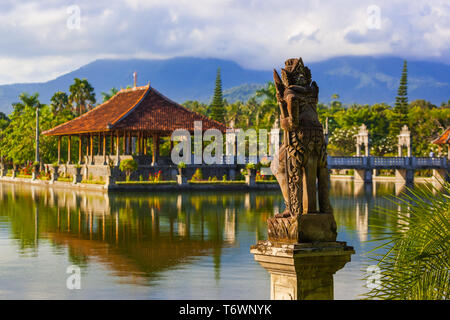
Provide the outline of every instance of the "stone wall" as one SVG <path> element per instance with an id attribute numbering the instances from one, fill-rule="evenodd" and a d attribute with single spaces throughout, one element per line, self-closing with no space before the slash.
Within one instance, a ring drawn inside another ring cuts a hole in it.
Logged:
<path id="1" fill-rule="evenodd" d="M 202 169 L 203 179 L 207 180 L 210 177 L 215 177 L 220 181 L 225 174 L 228 181 L 229 180 L 234 180 L 239 176 L 240 170 L 245 165 L 191 165 L 186 167 L 186 175 L 189 180 L 198 168 Z M 176 180 L 176 176 L 178 173 L 178 169 L 176 165 L 159 165 L 155 166 L 147 165 L 139 165 L 137 170 L 130 175 L 130 180 L 139 181 L 141 175 L 144 181 L 149 180 L 149 175 L 153 176 L 160 171 L 162 180 Z M 81 173 L 83 177 L 83 180 L 104 180 L 110 171 L 117 181 L 124 181 L 126 178 L 126 174 L 120 171 L 117 166 L 101 165 L 87 165 L 83 164 L 81 167 Z M 67 174 L 73 176 L 76 171 L 76 165 L 60 164 L 58 171 L 60 175 Z"/>

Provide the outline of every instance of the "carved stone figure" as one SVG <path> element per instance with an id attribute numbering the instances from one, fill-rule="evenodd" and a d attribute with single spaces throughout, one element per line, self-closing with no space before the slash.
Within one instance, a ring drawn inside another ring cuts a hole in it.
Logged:
<path id="1" fill-rule="evenodd" d="M 319 89 L 315 81 L 311 81 L 311 73 L 301 59 L 286 59 L 285 68 L 281 70 L 281 78 L 274 69 L 274 80 L 277 91 L 277 98 L 281 113 L 281 127 L 284 131 L 284 139 L 283 144 L 271 164 L 271 168 L 280 185 L 286 205 L 286 210 L 268 221 L 269 231 L 269 236 L 278 240 L 282 239 L 291 241 L 335 241 L 336 235 L 336 227 L 329 199 L 328 183 L 329 179 L 325 138 L 322 126 L 318 119 L 317 108 Z M 318 207 L 317 204 L 317 192 L 318 194 Z"/>

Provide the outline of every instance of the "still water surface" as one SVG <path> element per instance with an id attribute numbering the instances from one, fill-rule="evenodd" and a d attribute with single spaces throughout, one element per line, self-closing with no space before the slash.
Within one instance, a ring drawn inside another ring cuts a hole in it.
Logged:
<path id="1" fill-rule="evenodd" d="M 269 275 L 253 258 L 249 251 L 250 246 L 267 237 L 266 219 L 284 208 L 281 192 L 196 192 L 179 194 L 175 193 L 117 193 L 109 194 L 0 183 L 0 299 L 270 299 Z M 355 299 L 368 290 L 365 286 L 364 271 L 369 262 L 365 254 L 376 244 L 366 241 L 376 236 L 376 230 L 370 225 L 381 222 L 386 225 L 394 222 L 372 211 L 376 206 L 393 207 L 386 197 L 395 193 L 395 184 L 377 182 L 373 187 L 364 189 L 349 182 L 332 181 L 331 198 L 338 227 L 338 239 L 354 247 L 356 252 L 349 263 L 334 275 L 334 299 Z M 68 290 L 66 284 L 69 275 L 65 272 L 70 264 L 81 267 L 81 290 Z"/>

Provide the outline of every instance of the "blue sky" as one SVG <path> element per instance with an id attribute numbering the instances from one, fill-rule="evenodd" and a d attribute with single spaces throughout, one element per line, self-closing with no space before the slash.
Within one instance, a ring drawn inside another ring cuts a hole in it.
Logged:
<path id="1" fill-rule="evenodd" d="M 269 69 L 290 57 L 302 56 L 307 63 L 342 55 L 391 55 L 411 59 L 438 61 L 450 64 L 450 1 L 395 0 L 383 1 L 350 0 L 334 1 L 268 0 L 264 1 L 244 0 L 122 0 L 75 0 L 71 1 L 51 0 L 28 1 L 2 0 L 0 4 L 0 84 L 19 82 L 46 81 L 99 58 L 165 58 L 178 56 L 214 57 L 234 60 L 245 67 L 255 69 Z"/>

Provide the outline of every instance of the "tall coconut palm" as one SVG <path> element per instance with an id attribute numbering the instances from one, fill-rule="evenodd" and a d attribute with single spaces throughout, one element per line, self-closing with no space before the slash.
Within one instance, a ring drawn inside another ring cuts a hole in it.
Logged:
<path id="1" fill-rule="evenodd" d="M 83 79 L 75 78 L 73 84 L 69 88 L 70 94 L 69 98 L 69 102 L 73 107 L 76 114 L 80 115 L 88 110 L 91 105 L 95 104 L 96 101 L 94 89 L 87 80 L 88 79 Z"/>
<path id="2" fill-rule="evenodd" d="M 58 91 L 52 96 L 51 101 L 51 105 L 53 114 L 58 114 L 62 112 L 68 108 L 69 106 L 69 99 L 66 93 L 61 91 Z"/>

